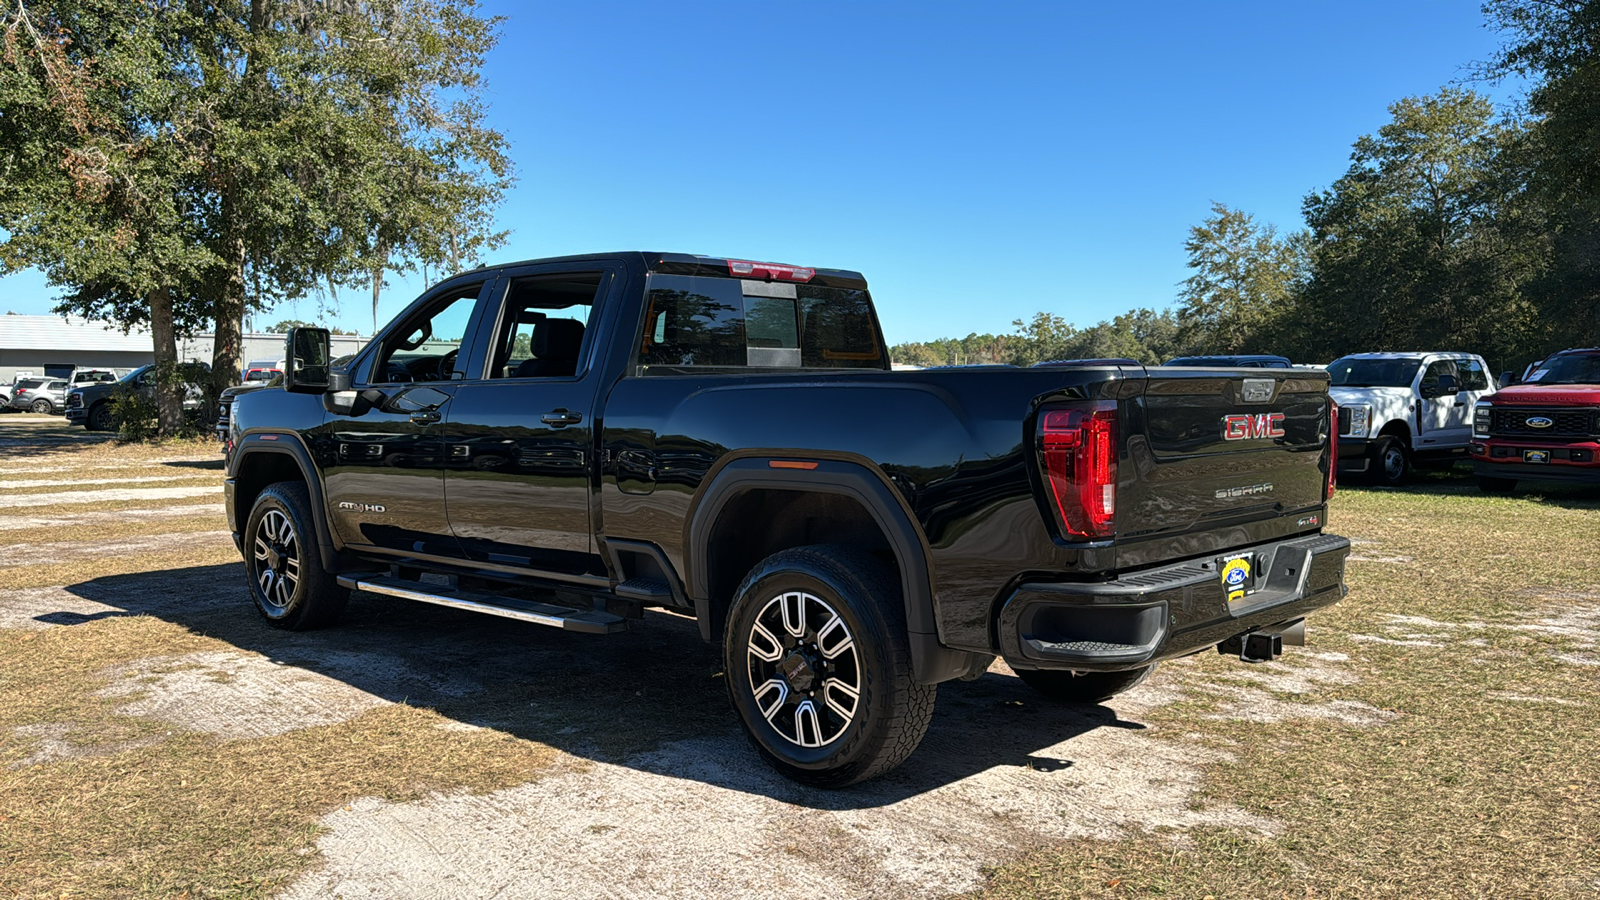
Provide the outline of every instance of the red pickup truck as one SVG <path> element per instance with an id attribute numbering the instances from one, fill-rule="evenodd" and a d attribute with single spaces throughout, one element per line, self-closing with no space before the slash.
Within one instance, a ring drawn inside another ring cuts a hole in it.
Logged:
<path id="1" fill-rule="evenodd" d="M 1510 493 L 1521 480 L 1600 483 L 1600 348 L 1563 351 L 1543 361 L 1522 384 L 1507 387 L 1477 403 L 1474 412 L 1473 438 L 1468 448 L 1482 490 L 1491 493 Z"/>

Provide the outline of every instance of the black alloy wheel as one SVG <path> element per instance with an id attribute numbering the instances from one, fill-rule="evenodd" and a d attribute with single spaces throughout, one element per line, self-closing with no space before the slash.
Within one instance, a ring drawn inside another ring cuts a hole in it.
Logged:
<path id="1" fill-rule="evenodd" d="M 840 788 L 871 778 L 897 766 L 915 750 L 930 722 L 937 688 L 914 682 L 898 573 L 869 553 L 851 547 L 820 545 L 780 551 L 756 566 L 735 594 L 724 636 L 725 678 L 732 702 L 754 747 L 770 765 L 791 779 L 817 787 Z"/>
<path id="2" fill-rule="evenodd" d="M 253 504 L 244 535 L 244 558 L 251 594 L 258 612 L 271 625 L 290 630 L 302 630 L 332 624 L 342 614 L 350 591 L 338 585 L 334 577 L 325 570 L 315 535 L 308 491 L 300 482 L 279 482 L 266 487 Z"/>

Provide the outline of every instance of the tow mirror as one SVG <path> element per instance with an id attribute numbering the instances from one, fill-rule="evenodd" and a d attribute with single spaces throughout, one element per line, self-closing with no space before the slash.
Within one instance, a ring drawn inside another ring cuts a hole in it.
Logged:
<path id="1" fill-rule="evenodd" d="M 1509 370 L 1501 372 L 1497 380 L 1501 387 L 1509 386 L 1518 383 L 1519 379 L 1514 371 Z"/>
<path id="2" fill-rule="evenodd" d="M 1439 393 L 1442 395 L 1452 395 L 1458 393 L 1460 389 L 1456 376 L 1448 374 L 1442 374 L 1439 378 Z"/>
<path id="3" fill-rule="evenodd" d="M 285 340 L 285 357 L 284 386 L 287 391 L 307 393 L 323 393 L 329 389 L 330 333 L 327 329 L 311 327 L 296 327 L 290 329 Z"/>

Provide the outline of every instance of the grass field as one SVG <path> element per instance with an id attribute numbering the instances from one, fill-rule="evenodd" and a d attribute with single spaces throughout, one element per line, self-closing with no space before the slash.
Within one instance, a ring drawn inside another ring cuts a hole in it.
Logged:
<path id="1" fill-rule="evenodd" d="M 1595 525 L 1600 493 L 1569 491 L 1486 498 L 1462 475 L 1431 474 L 1407 490 L 1341 489 L 1328 527 L 1355 540 L 1349 599 L 1311 621 L 1309 646 L 1257 667 L 1207 653 L 1165 666 L 1143 687 L 1103 707 L 1066 709 L 1041 702 L 1001 665 L 973 683 L 944 685 L 926 743 L 898 772 L 849 793 L 809 792 L 766 774 L 728 713 L 714 656 L 686 621 L 663 615 L 627 635 L 600 640 L 359 594 L 343 627 L 287 636 L 255 620 L 222 516 L 215 444 L 123 447 L 44 417 L 1 416 L 0 429 L 0 897 L 634 896 L 1315 897 L 1588 897 L 1600 894 L 1600 582 Z"/>

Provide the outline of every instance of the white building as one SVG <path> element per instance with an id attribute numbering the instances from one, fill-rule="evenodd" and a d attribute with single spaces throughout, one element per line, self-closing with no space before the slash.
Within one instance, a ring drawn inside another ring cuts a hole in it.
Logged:
<path id="1" fill-rule="evenodd" d="M 24 315 L 0 315 L 0 384 L 11 384 L 21 374 L 67 376 L 76 368 L 114 370 L 119 376 L 153 362 L 152 338 L 146 329 L 136 329 L 126 334 L 111 324 L 75 317 Z M 278 360 L 283 357 L 285 335 L 273 333 L 252 333 L 242 336 L 241 365 L 260 359 Z M 178 359 L 211 363 L 215 335 L 203 332 L 177 342 Z M 357 352 L 368 338 L 352 335 L 335 335 L 332 339 L 334 357 Z"/>

